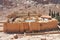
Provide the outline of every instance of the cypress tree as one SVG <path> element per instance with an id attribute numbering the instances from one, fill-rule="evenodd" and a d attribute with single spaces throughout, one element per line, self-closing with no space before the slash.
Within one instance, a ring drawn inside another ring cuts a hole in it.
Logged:
<path id="1" fill-rule="evenodd" d="M 51 16 L 51 9 L 49 9 L 49 16 Z"/>
<path id="2" fill-rule="evenodd" d="M 49 11 L 49 16 L 51 16 L 51 13 Z"/>
<path id="3" fill-rule="evenodd" d="M 57 12 L 57 16 L 59 16 L 59 12 Z"/>
<path id="4" fill-rule="evenodd" d="M 54 10 L 53 16 L 55 17 L 55 12 Z"/>
<path id="5" fill-rule="evenodd" d="M 53 19 L 54 15 L 53 12 L 52 10 L 51 16 Z"/>

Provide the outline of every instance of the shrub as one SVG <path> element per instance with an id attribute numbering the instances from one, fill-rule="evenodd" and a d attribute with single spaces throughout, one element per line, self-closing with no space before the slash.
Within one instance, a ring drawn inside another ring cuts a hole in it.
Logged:
<path id="1" fill-rule="evenodd" d="M 60 16 L 56 16 L 55 18 L 60 22 Z"/>

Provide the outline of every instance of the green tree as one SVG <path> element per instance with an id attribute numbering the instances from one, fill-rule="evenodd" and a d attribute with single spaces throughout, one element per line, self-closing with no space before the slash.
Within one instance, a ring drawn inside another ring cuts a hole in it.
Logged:
<path id="1" fill-rule="evenodd" d="M 56 16 L 55 18 L 60 22 L 60 16 Z"/>
<path id="2" fill-rule="evenodd" d="M 60 23 L 60 19 L 59 12 L 57 12 L 55 17 Z"/>
<path id="3" fill-rule="evenodd" d="M 53 15 L 53 17 L 55 17 L 55 13 L 56 14 L 54 10 Z"/>
<path id="4" fill-rule="evenodd" d="M 54 18 L 54 15 L 52 10 L 51 17 Z"/>
<path id="5" fill-rule="evenodd" d="M 59 16 L 59 12 L 58 11 L 56 15 Z"/>
<path id="6" fill-rule="evenodd" d="M 49 16 L 51 16 L 51 9 L 49 9 Z"/>

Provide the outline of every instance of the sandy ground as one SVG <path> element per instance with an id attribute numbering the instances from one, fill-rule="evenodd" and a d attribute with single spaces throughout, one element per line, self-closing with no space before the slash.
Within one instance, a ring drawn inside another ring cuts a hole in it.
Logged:
<path id="1" fill-rule="evenodd" d="M 17 34 L 18 35 L 18 39 L 13 38 L 15 33 L 14 34 L 8 34 L 3 32 L 0 32 L 0 40 L 60 40 L 60 34 L 44 34 L 44 35 L 30 35 L 30 36 L 26 36 L 25 34 L 24 36 L 22 34 Z M 13 38 L 13 39 L 12 38 Z"/>

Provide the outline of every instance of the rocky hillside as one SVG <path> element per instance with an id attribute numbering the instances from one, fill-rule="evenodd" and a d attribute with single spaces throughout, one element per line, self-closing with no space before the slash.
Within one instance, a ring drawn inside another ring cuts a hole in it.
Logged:
<path id="1" fill-rule="evenodd" d="M 60 4 L 60 0 L 34 0 L 32 1 L 37 1 L 39 3 L 46 4 L 50 3 L 57 4 L 57 3 Z"/>
<path id="2" fill-rule="evenodd" d="M 0 6 L 1 8 L 0 9 L 3 8 L 3 13 L 0 12 L 0 17 L 1 15 L 4 16 L 11 14 L 11 13 L 16 11 L 20 12 L 22 10 L 26 12 L 27 10 L 32 11 L 33 14 L 33 10 L 34 11 L 38 13 L 46 15 L 47 14 L 48 16 L 49 12 L 49 9 L 51 9 L 51 11 L 55 11 L 55 13 L 59 12 L 60 13 L 59 9 L 60 11 L 60 4 L 52 4 L 51 3 L 52 3 L 56 2 L 59 3 L 60 0 L 4 0 L 3 4 L 4 2 L 4 5 Z M 50 3 L 50 4 L 44 4 L 46 3 L 48 3 L 46 2 Z M 0 0 L 1 3 L 2 0 Z"/>

